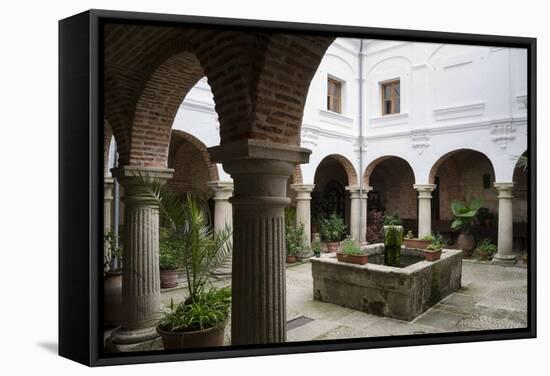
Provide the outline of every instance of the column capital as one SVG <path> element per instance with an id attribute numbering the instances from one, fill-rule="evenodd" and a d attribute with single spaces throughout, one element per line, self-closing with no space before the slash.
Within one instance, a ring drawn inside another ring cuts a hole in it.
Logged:
<path id="1" fill-rule="evenodd" d="M 235 159 L 252 159 L 256 160 L 258 159 L 284 161 L 296 164 L 308 163 L 311 150 L 300 147 L 296 145 L 290 145 L 268 142 L 268 141 L 253 139 L 246 139 L 208 148 L 208 151 L 213 162 L 223 163 Z"/>
<path id="2" fill-rule="evenodd" d="M 166 180 L 173 178 L 174 169 L 170 168 L 153 167 L 135 166 L 119 166 L 111 169 L 112 176 L 120 180 L 122 184 L 131 182 L 135 180 L 139 175 L 150 178 L 156 178 Z"/>
<path id="3" fill-rule="evenodd" d="M 503 199 L 509 198 L 509 199 L 513 198 L 513 188 L 515 183 L 513 182 L 494 182 L 494 186 L 498 191 L 498 198 L 505 198 Z"/>
<path id="4" fill-rule="evenodd" d="M 305 192 L 309 193 L 312 192 L 315 186 L 314 184 L 308 184 L 298 183 L 296 184 L 292 184 L 291 183 L 290 188 L 297 192 Z"/>
<path id="5" fill-rule="evenodd" d="M 345 189 L 350 192 L 351 196 L 351 198 L 355 198 L 359 199 L 359 194 L 362 189 L 363 194 L 364 194 L 363 198 L 367 198 L 369 192 L 373 190 L 373 186 L 346 186 Z"/>
<path id="6" fill-rule="evenodd" d="M 213 199 L 217 201 L 218 200 L 228 200 L 233 194 L 233 188 L 234 190 L 233 182 L 225 181 L 211 181 L 207 182 L 207 186 L 214 191 L 214 195 Z"/>
<path id="7" fill-rule="evenodd" d="M 432 197 L 431 192 L 437 188 L 437 184 L 413 184 L 413 188 L 418 191 L 418 198 L 421 199 L 431 199 Z"/>

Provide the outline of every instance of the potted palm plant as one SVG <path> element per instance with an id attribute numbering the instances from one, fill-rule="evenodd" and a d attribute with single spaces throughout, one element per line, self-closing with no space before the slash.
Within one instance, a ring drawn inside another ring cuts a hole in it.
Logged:
<path id="1" fill-rule="evenodd" d="M 172 288 L 177 286 L 177 270 L 179 266 L 178 261 L 177 248 L 177 244 L 170 236 L 170 232 L 163 227 L 160 232 L 159 245 L 159 258 L 160 278 L 161 288 Z"/>
<path id="2" fill-rule="evenodd" d="M 338 261 L 360 265 L 365 265 L 368 261 L 368 254 L 360 248 L 359 244 L 352 239 L 348 237 L 342 243 L 342 247 L 341 251 L 337 252 L 337 257 Z"/>
<path id="3" fill-rule="evenodd" d="M 216 232 L 212 229 L 207 201 L 193 194 L 188 194 L 182 198 L 178 198 L 159 180 L 138 175 L 141 181 L 142 195 L 158 205 L 163 222 L 177 250 L 177 261 L 184 272 L 188 288 L 188 295 L 185 300 L 177 304 L 172 303 L 162 310 L 157 330 L 162 339 L 165 349 L 208 347 L 223 345 L 225 327 L 229 316 L 231 301 L 230 290 L 214 288 L 211 283 L 213 272 L 225 262 L 230 253 L 231 229 L 227 227 Z"/>
<path id="4" fill-rule="evenodd" d="M 323 238 L 327 241 L 327 252 L 336 252 L 340 245 L 340 241 L 343 235 L 346 228 L 343 219 L 336 214 L 337 213 L 332 213 L 329 218 L 325 218 L 321 220 L 321 234 Z"/>
<path id="5" fill-rule="evenodd" d="M 475 244 L 474 238 L 472 234 L 473 222 L 477 214 L 483 203 L 482 199 L 476 198 L 468 204 L 457 201 L 453 201 L 451 204 L 451 209 L 454 216 L 454 219 L 451 225 L 452 229 L 461 231 L 458 237 L 457 242 L 458 246 L 464 253 L 465 257 L 471 257 Z"/>

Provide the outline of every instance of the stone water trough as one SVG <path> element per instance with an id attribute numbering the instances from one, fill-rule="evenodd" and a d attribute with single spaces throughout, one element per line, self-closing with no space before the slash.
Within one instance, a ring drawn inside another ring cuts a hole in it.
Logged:
<path id="1" fill-rule="evenodd" d="M 311 258 L 313 281 L 313 295 L 315 300 L 331 303 L 373 314 L 402 320 L 411 321 L 439 301 L 461 287 L 462 265 L 462 251 L 456 250 L 444 249 L 439 260 L 432 262 L 425 261 L 421 250 L 402 248 L 401 253 L 401 263 L 400 267 L 383 266 L 384 244 L 373 244 L 363 247 L 369 255 L 369 262 L 364 265 L 357 265 L 337 261 L 336 256 L 317 258 Z"/>

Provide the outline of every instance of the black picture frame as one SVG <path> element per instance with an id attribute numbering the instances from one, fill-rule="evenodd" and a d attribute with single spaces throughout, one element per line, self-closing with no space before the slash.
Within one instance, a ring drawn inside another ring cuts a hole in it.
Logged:
<path id="1" fill-rule="evenodd" d="M 59 355 L 89 366 L 188 360 L 376 348 L 532 338 L 536 337 L 537 318 L 536 313 L 536 169 L 536 64 L 537 44 L 534 38 L 345 26 L 251 20 L 98 10 L 90 10 L 59 21 L 59 346 Z M 528 182 L 529 190 L 528 227 L 530 250 L 528 265 L 528 328 L 457 333 L 429 334 L 313 342 L 290 343 L 252 346 L 232 346 L 228 348 L 189 352 L 149 352 L 106 354 L 102 352 L 102 334 L 99 322 L 102 262 L 98 250 L 102 243 L 102 205 L 103 199 L 102 178 L 103 164 L 101 108 L 102 82 L 102 70 L 101 27 L 104 22 L 156 25 L 198 26 L 294 33 L 313 32 L 320 35 L 408 41 L 462 44 L 523 48 L 527 49 L 528 63 L 528 143 L 529 159 Z"/>

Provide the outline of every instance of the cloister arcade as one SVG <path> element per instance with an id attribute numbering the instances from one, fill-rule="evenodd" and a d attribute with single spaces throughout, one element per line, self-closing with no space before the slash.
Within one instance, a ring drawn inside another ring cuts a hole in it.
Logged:
<path id="1" fill-rule="evenodd" d="M 341 153 L 325 148 L 310 150 L 302 138 L 302 118 L 310 83 L 334 38 L 305 35 L 232 31 L 123 25 L 108 25 L 105 30 L 105 225 L 111 225 L 112 178 L 117 179 L 123 191 L 125 235 L 123 282 L 123 325 L 113 333 L 113 343 L 123 345 L 137 344 L 155 338 L 155 317 L 160 305 L 160 290 L 158 270 L 158 212 L 135 193 L 136 171 L 162 179 L 178 193 L 204 191 L 212 200 L 215 229 L 231 224 L 233 232 L 232 283 L 231 341 L 233 345 L 284 342 L 286 338 L 286 314 L 284 260 L 284 208 L 288 205 L 296 206 L 298 222 L 304 224 L 307 242 L 311 242 L 311 219 L 315 214 L 336 212 L 344 218 L 351 237 L 363 243 L 366 239 L 368 210 L 377 210 L 399 215 L 407 228 L 422 236 L 435 231 L 448 233 L 451 217 L 449 203 L 455 199 L 465 201 L 482 196 L 485 206 L 499 216 L 490 235 L 498 241 L 497 261 L 506 262 L 514 259 L 513 248 L 526 246 L 513 238 L 519 223 L 526 222 L 526 174 L 515 166 L 514 151 L 505 155 L 487 154 L 468 148 L 469 139 L 457 140 L 457 144 L 434 145 L 432 150 L 421 155 L 417 151 L 386 154 L 374 139 L 365 151 L 357 152 L 350 148 Z M 215 120 L 206 126 L 219 137 L 214 141 L 201 139 L 190 124 L 188 130 L 174 127 L 174 120 L 186 96 L 200 80 L 211 89 Z M 117 145 L 118 166 L 109 172 L 109 148 L 113 137 Z"/>

